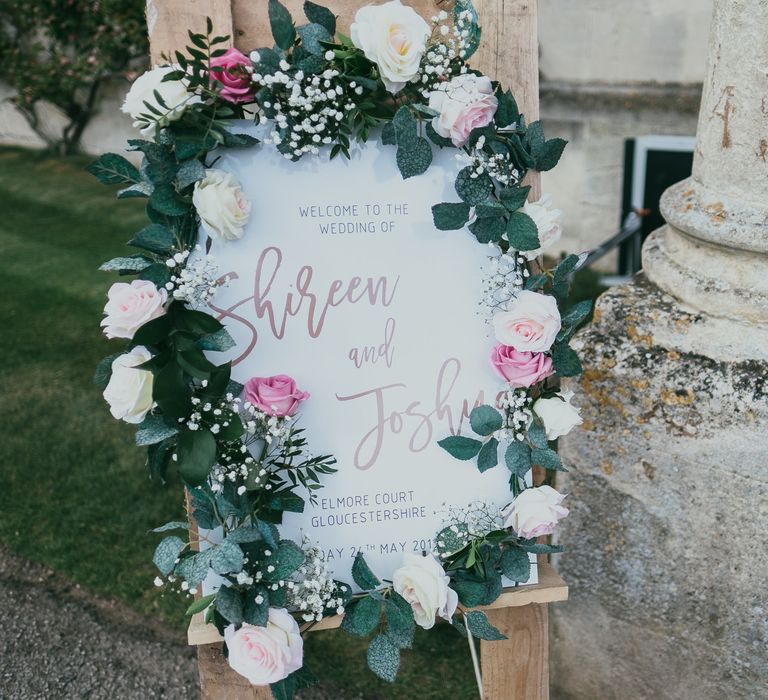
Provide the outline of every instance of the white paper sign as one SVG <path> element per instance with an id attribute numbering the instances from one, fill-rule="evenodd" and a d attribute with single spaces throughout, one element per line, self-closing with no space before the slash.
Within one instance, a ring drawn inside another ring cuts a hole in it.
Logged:
<path id="1" fill-rule="evenodd" d="M 438 154 L 427 174 L 403 182 L 395 163 L 395 149 L 375 142 L 354 149 L 351 160 L 304 157 L 299 163 L 288 162 L 271 146 L 225 151 L 215 167 L 235 173 L 252 205 L 251 218 L 242 241 L 215 242 L 211 251 L 222 273 L 237 277 L 218 293 L 213 303 L 238 346 L 224 355 L 233 361 L 233 378 L 243 383 L 251 377 L 289 374 L 312 397 L 302 405 L 300 421 L 315 454 L 334 454 L 339 472 L 325 477 L 316 507 L 308 503 L 304 514 L 286 513 L 281 533 L 300 542 L 302 532 L 320 545 L 338 578 L 351 581 L 350 566 L 359 550 L 379 577 L 390 578 L 405 553 L 429 550 L 443 521 L 443 506 L 482 499 L 501 507 L 510 501 L 508 470 L 503 464 L 481 475 L 474 462 L 457 461 L 436 444 L 451 433 L 470 434 L 467 415 L 478 403 L 494 403 L 500 384 L 487 359 L 493 342 L 479 303 L 488 250 L 465 231 L 440 232 L 432 225 L 431 206 L 442 201 L 458 201 L 452 186 L 459 168 L 452 151 Z"/>

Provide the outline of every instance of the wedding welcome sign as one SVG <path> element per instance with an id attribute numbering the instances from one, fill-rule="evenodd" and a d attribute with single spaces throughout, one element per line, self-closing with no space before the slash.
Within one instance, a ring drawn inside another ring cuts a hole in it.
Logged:
<path id="1" fill-rule="evenodd" d="M 237 345 L 224 356 L 232 362 L 234 378 L 244 383 L 267 367 L 295 378 L 300 388 L 312 396 L 303 406 L 300 421 L 314 450 L 336 456 L 338 475 L 328 480 L 301 514 L 285 513 L 283 530 L 294 540 L 306 535 L 318 545 L 338 578 L 348 581 L 356 553 L 361 552 L 377 574 L 390 579 L 406 553 L 431 552 L 450 506 L 462 507 L 477 499 L 501 508 L 509 502 L 508 471 L 499 468 L 479 474 L 473 465 L 454 459 L 436 443 L 447 435 L 469 433 L 468 415 L 475 406 L 497 402 L 498 382 L 482 345 L 491 346 L 491 326 L 481 306 L 483 271 L 490 255 L 468 232 L 437 231 L 431 212 L 432 203 L 450 199 L 458 167 L 452 152 L 438 154 L 427 174 L 405 182 L 390 154 L 381 148 L 377 133 L 369 143 L 355 146 L 350 159 L 287 161 L 275 149 L 258 148 L 225 152 L 216 166 L 236 176 L 251 204 L 251 215 L 241 241 L 216 240 L 210 252 L 229 281 L 217 294 L 213 307 Z M 528 583 L 536 583 L 535 565 Z"/>
<path id="2" fill-rule="evenodd" d="M 428 630 L 444 619 L 470 639 L 503 640 L 482 609 L 497 604 L 505 586 L 537 582 L 536 556 L 561 550 L 542 541 L 569 512 L 553 482 L 562 465 L 553 442 L 582 421 L 556 379 L 578 375 L 582 366 L 569 341 L 590 313 L 591 302 L 569 303 L 570 277 L 580 262 L 574 254 L 544 270 L 540 256 L 561 237 L 560 214 L 545 197 L 530 202 L 526 173 L 554 168 L 566 142 L 546 138 L 540 122 L 527 123 L 511 92 L 467 64 L 481 38 L 472 0 L 459 0 L 427 21 L 399 0 L 359 8 L 347 36 L 337 32 L 334 12 L 310 1 L 302 7 L 308 23 L 298 24 L 280 0 L 268 0 L 273 46 L 242 53 L 208 23 L 205 34 L 191 33 L 188 51 L 136 78 L 122 106 L 142 134 L 128 145 L 143 156 L 138 168 L 118 154 L 104 154 L 88 169 L 104 183 L 122 185 L 117 198 L 145 198 L 148 223 L 128 242 L 137 252 L 105 262 L 101 269 L 121 275 L 110 287 L 101 325 L 107 338 L 123 341 L 122 350 L 103 359 L 95 373 L 113 417 L 134 426 L 152 477 L 178 474 L 188 493 L 188 519 L 156 526 L 156 586 L 190 597 L 188 615 L 198 614 L 224 641 L 229 666 L 255 686 L 271 686 L 273 696 L 287 700 L 313 680 L 303 661 L 303 633 L 330 617 L 351 635 L 368 639 L 368 665 L 381 679 L 395 681 L 402 650 L 411 648 L 416 625 Z"/>

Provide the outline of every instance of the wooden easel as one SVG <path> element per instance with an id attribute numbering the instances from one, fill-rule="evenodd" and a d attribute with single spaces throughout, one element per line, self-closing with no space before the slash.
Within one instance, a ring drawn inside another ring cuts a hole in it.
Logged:
<path id="1" fill-rule="evenodd" d="M 485 700 L 548 700 L 549 694 L 548 603 L 567 600 L 569 589 L 543 556 L 539 559 L 539 583 L 506 590 L 493 605 L 484 608 L 491 623 L 509 638 L 505 641 L 481 642 L 481 661 Z M 471 63 L 513 91 L 521 110 L 529 122 L 539 119 L 537 0 L 474 0 L 483 28 L 482 45 Z M 206 17 L 211 17 L 216 35 L 232 35 L 234 45 L 244 52 L 273 43 L 268 26 L 266 0 L 147 0 L 147 17 L 152 60 L 156 65 L 162 62 L 161 55 L 184 49 L 188 42 L 187 30 L 204 31 Z M 255 688 L 231 669 L 223 657 L 221 638 L 214 627 L 204 624 L 199 614 L 193 619 L 188 632 L 189 644 L 197 646 L 202 698 L 206 700 L 269 700 L 272 696 L 269 688 Z M 322 3 L 330 7 L 339 17 L 339 26 L 346 31 L 358 7 L 383 0 L 326 0 Z M 428 18 L 441 8 L 450 9 L 449 0 L 402 0 Z M 532 186 L 530 200 L 538 199 L 540 192 L 539 173 L 531 173 L 526 182 Z M 296 18 L 302 17 L 303 0 L 282 0 Z M 317 624 L 313 632 L 339 627 L 342 618 L 334 617 Z"/>

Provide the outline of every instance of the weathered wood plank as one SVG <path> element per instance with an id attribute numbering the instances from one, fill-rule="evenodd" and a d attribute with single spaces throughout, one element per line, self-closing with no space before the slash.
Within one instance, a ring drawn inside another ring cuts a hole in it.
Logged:
<path id="1" fill-rule="evenodd" d="M 493 610 L 487 613 L 490 622 L 509 638 L 503 641 L 481 642 L 481 663 L 485 700 L 549 700 L 548 673 L 549 669 L 548 622 L 548 609 L 546 604 L 531 604 L 521 607 L 512 607 Z"/>

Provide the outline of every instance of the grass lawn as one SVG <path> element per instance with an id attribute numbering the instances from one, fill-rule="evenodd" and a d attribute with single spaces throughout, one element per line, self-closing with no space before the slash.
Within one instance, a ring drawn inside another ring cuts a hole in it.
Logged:
<path id="1" fill-rule="evenodd" d="M 27 558 L 47 565 L 99 595 L 117 598 L 143 613 L 161 617 L 180 628 L 186 603 L 172 597 L 162 597 L 151 583 L 156 573 L 150 559 L 159 536 L 148 534 L 150 528 L 182 515 L 182 488 L 176 479 L 165 485 L 148 480 L 141 451 L 133 446 L 133 429 L 113 420 L 91 377 L 99 359 L 115 350 L 103 337 L 98 325 L 110 277 L 96 269 L 103 261 L 121 254 L 121 244 L 146 223 L 141 204 L 134 199 L 115 203 L 112 193 L 83 170 L 87 159 L 56 159 L 14 149 L 0 149 L 0 253 L 5 273 L 0 278 L 0 348 L 3 360 L 0 370 L 0 462 L 4 474 L 0 511 L 0 543 Z M 419 698 L 423 700 L 477 697 L 465 640 L 447 625 L 417 636 L 414 650 L 404 654 L 401 678 L 395 687 L 380 681 L 367 670 L 364 644 L 338 631 L 310 635 L 307 645 L 308 663 L 322 679 L 370 698 Z"/>

